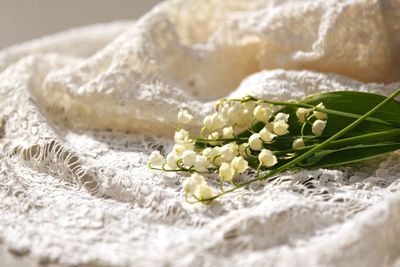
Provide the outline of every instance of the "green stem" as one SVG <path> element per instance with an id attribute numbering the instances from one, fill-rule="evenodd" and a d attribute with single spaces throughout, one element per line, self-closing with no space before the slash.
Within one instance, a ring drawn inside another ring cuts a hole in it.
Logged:
<path id="1" fill-rule="evenodd" d="M 326 147 L 328 148 L 332 148 L 342 146 L 355 144 L 359 144 L 364 141 L 371 141 L 377 139 L 383 139 L 381 138 L 400 136 L 400 129 L 393 129 L 391 130 L 369 133 L 357 136 L 347 138 L 339 140 L 333 141 Z M 301 154 L 308 151 L 308 150 L 317 146 L 319 145 L 317 144 L 313 145 L 312 145 L 296 149 L 289 149 L 285 150 L 277 151 L 276 155 L 283 155 L 289 153 L 299 153 Z"/>
<path id="2" fill-rule="evenodd" d="M 365 120 L 370 116 L 376 112 L 381 108 L 400 94 L 400 88 L 392 94 L 372 109 L 368 112 L 363 115 L 343 129 L 332 136 L 322 143 L 296 158 L 289 162 L 261 177 L 257 177 L 228 190 L 220 194 L 216 195 L 211 198 L 207 199 L 207 201 L 211 201 L 221 196 L 234 191 L 238 189 L 248 185 L 254 182 L 259 181 L 265 180 L 270 177 L 286 170 L 312 155 L 316 152 L 328 146 L 333 141 L 337 139 L 342 136 Z"/>

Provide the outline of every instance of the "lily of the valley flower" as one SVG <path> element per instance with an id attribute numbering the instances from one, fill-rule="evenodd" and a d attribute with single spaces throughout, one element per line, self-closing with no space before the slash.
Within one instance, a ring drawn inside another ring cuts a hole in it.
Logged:
<path id="1" fill-rule="evenodd" d="M 303 138 L 298 138 L 294 140 L 292 144 L 292 148 L 294 149 L 298 149 L 304 147 L 305 145 Z"/>
<path id="2" fill-rule="evenodd" d="M 278 120 L 276 121 L 275 121 L 273 125 L 274 125 L 274 133 L 279 136 L 285 135 L 285 134 L 289 133 L 288 129 L 289 127 L 288 123 L 284 120 Z"/>
<path id="3" fill-rule="evenodd" d="M 193 118 L 193 117 L 187 110 L 181 109 L 180 110 L 178 114 L 178 121 L 183 124 L 188 124 Z"/>
<path id="4" fill-rule="evenodd" d="M 196 153 L 192 150 L 187 150 L 182 153 L 182 163 L 187 167 L 193 166 L 195 162 L 196 158 Z"/>
<path id="5" fill-rule="evenodd" d="M 208 170 L 209 162 L 207 156 L 197 155 L 195 159 L 194 165 L 194 169 L 198 172 L 207 172 Z"/>
<path id="6" fill-rule="evenodd" d="M 315 121 L 314 122 L 312 126 L 312 131 L 314 135 L 319 136 L 322 134 L 326 126 L 326 121 L 320 120 L 319 119 Z"/>
<path id="7" fill-rule="evenodd" d="M 274 137 L 278 136 L 277 135 L 271 132 L 266 128 L 263 128 L 259 133 L 259 135 L 262 141 L 266 142 L 268 143 L 272 141 Z"/>
<path id="8" fill-rule="evenodd" d="M 326 113 L 315 110 L 316 111 L 313 111 L 314 116 L 318 119 L 321 120 L 326 120 L 328 116 L 327 115 Z M 318 108 L 325 109 L 325 107 L 323 103 L 322 102 L 320 103 L 316 106 Z"/>
<path id="9" fill-rule="evenodd" d="M 237 157 L 236 157 L 232 160 L 231 165 L 235 171 L 235 172 L 241 174 L 239 173 L 244 173 L 248 168 L 248 162 L 241 156 Z"/>
<path id="10" fill-rule="evenodd" d="M 157 167 L 162 166 L 165 160 L 163 156 L 161 155 L 159 151 L 155 150 L 157 151 L 153 151 L 150 156 L 150 162 L 151 166 Z"/>
<path id="11" fill-rule="evenodd" d="M 216 113 L 214 113 L 214 114 L 206 116 L 203 121 L 204 126 L 209 132 L 214 131 L 220 129 L 224 126 L 225 122 L 223 118 L 220 114 Z"/>
<path id="12" fill-rule="evenodd" d="M 253 112 L 254 117 L 259 121 L 266 123 L 268 122 L 273 112 L 272 111 L 266 104 L 260 104 L 256 106 Z"/>
<path id="13" fill-rule="evenodd" d="M 232 126 L 228 127 L 223 128 L 222 132 L 222 136 L 225 138 L 234 138 L 234 131 Z"/>
<path id="14" fill-rule="evenodd" d="M 265 166 L 270 167 L 274 166 L 278 162 L 276 157 L 277 156 L 273 155 L 272 151 L 271 151 L 267 149 L 262 149 L 258 157 L 260 163 Z"/>
<path id="15" fill-rule="evenodd" d="M 257 151 L 262 149 L 263 145 L 262 141 L 260 137 L 260 134 L 256 133 L 254 133 L 249 137 L 249 141 L 248 141 L 250 148 Z"/>
<path id="16" fill-rule="evenodd" d="M 233 178 L 235 173 L 235 169 L 231 166 L 232 165 L 226 162 L 223 162 L 219 168 L 219 176 L 225 181 L 231 181 Z"/>
<path id="17" fill-rule="evenodd" d="M 303 123 L 307 120 L 306 119 L 311 111 L 310 109 L 304 108 L 298 108 L 296 112 L 296 115 L 300 122 Z"/>

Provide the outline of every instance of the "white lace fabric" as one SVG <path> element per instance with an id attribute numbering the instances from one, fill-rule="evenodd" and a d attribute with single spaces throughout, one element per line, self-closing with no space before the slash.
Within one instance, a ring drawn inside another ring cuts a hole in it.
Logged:
<path id="1" fill-rule="evenodd" d="M 219 98 L 251 95 L 278 100 L 298 99 L 314 93 L 338 90 L 352 90 L 388 94 L 400 87 L 400 2 L 385 0 L 325 1 L 245 0 L 179 0 L 163 2 L 136 22 L 119 22 L 76 29 L 0 51 L 0 239 L 12 252 L 37 258 L 41 261 L 76 265 L 89 264 L 108 266 L 400 266 L 400 152 L 395 152 L 365 163 L 332 169 L 305 170 L 297 173 L 285 173 L 269 183 L 260 183 L 225 196 L 210 206 L 188 204 L 184 201 L 181 187 L 182 175 L 149 171 L 146 166 L 148 156 L 154 148 L 166 153 L 170 147 L 179 108 L 188 108 L 196 117 L 190 128 L 194 132 L 201 125 L 201 118 Z M 217 182 L 210 179 L 211 185 L 217 190 Z"/>

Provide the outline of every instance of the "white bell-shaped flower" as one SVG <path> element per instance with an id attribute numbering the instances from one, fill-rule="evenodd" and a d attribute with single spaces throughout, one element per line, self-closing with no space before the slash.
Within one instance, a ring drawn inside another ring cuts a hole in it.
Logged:
<path id="1" fill-rule="evenodd" d="M 285 134 L 289 133 L 288 129 L 289 127 L 288 123 L 284 120 L 279 120 L 274 122 L 274 133 L 279 136 L 285 135 Z"/>
<path id="2" fill-rule="evenodd" d="M 322 134 L 326 126 L 326 121 L 320 120 L 319 119 L 315 121 L 314 122 L 312 126 L 312 131 L 314 135 L 319 136 Z"/>
<path id="3" fill-rule="evenodd" d="M 276 134 L 275 134 L 271 132 L 266 128 L 263 128 L 259 133 L 261 140 L 268 143 L 272 141 L 275 136 L 276 138 Z"/>
<path id="4" fill-rule="evenodd" d="M 272 151 L 271 151 L 267 149 L 262 149 L 258 157 L 260 163 L 265 166 L 270 167 L 274 166 L 278 162 L 276 157 L 277 156 L 273 155 Z"/>
<path id="5" fill-rule="evenodd" d="M 248 162 L 241 156 L 237 157 L 236 157 L 232 160 L 231 165 L 234 168 L 235 172 L 240 173 L 244 173 L 248 168 Z"/>
<path id="6" fill-rule="evenodd" d="M 260 139 L 260 135 L 258 133 L 254 133 L 249 137 L 249 141 L 248 142 L 251 149 L 256 150 L 261 150 L 263 146 L 262 140 Z"/>
<path id="7" fill-rule="evenodd" d="M 193 118 L 193 117 L 188 111 L 184 109 L 180 109 L 180 110 L 178 114 L 178 121 L 183 124 L 188 124 Z"/>
<path id="8" fill-rule="evenodd" d="M 235 172 L 234 168 L 229 163 L 225 162 L 223 162 L 219 168 L 219 176 L 225 181 L 231 181 L 233 179 Z"/>

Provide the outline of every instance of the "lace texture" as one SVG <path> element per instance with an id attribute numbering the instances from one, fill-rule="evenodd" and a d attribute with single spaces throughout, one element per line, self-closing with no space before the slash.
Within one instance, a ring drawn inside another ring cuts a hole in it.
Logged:
<path id="1" fill-rule="evenodd" d="M 353 90 L 389 94 L 400 86 L 400 4 L 396 1 L 357 1 L 175 0 L 162 3 L 136 22 L 119 22 L 76 29 L 9 48 L 0 52 L 0 240 L 11 250 L 20 255 L 29 254 L 44 263 L 53 262 L 78 265 L 87 264 L 108 266 L 400 266 L 400 152 L 395 152 L 364 163 L 332 169 L 305 170 L 297 173 L 287 172 L 268 182 L 258 183 L 222 198 L 211 206 L 191 205 L 184 201 L 181 186 L 183 175 L 148 171 L 146 166 L 149 154 L 156 148 L 164 154 L 169 150 L 179 108 L 186 108 L 196 115 L 189 129 L 198 131 L 202 117 L 219 98 L 252 95 L 278 100 L 298 99 L 314 93 L 336 90 Z M 217 182 L 210 177 L 210 184 L 217 190 Z"/>

